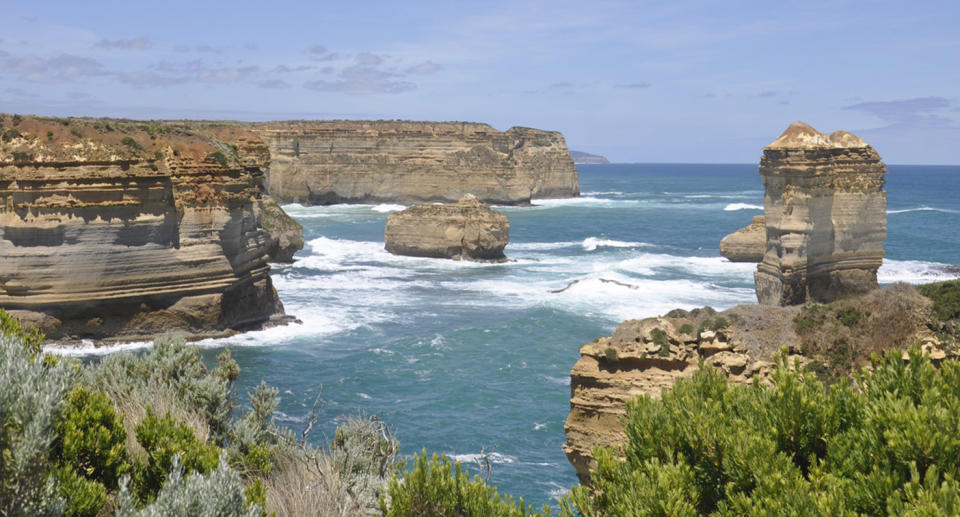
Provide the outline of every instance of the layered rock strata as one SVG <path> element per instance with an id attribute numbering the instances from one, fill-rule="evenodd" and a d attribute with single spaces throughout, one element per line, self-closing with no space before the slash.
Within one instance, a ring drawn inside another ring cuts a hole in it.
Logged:
<path id="1" fill-rule="evenodd" d="M 719 245 L 721 255 L 733 262 L 760 262 L 764 254 L 766 242 L 765 216 L 754 216 L 750 224 L 724 237 Z"/>
<path id="2" fill-rule="evenodd" d="M 245 133 L 213 135 L 189 127 L 117 121 L 33 119 L 21 118 L 12 134 L 7 117 L 0 159 L 0 304 L 29 324 L 40 326 L 52 339 L 125 338 L 175 332 L 208 335 L 259 325 L 283 315 L 283 307 L 268 275 L 271 250 L 290 256 L 297 231 L 288 223 L 278 222 L 276 235 L 263 229 L 267 213 L 278 220 L 286 217 L 265 193 L 263 158 L 244 152 L 257 142 L 237 138 Z"/>
<path id="3" fill-rule="evenodd" d="M 509 242 L 509 220 L 469 194 L 452 204 L 420 204 L 389 215 L 387 220 L 385 232 L 385 246 L 388 252 L 400 255 L 482 261 L 505 261 L 504 249 Z"/>
<path id="4" fill-rule="evenodd" d="M 941 323 L 935 319 L 931 301 L 906 284 L 894 285 L 827 305 L 781 307 L 754 305 L 743 305 L 718 313 L 709 308 L 673 311 L 662 317 L 626 321 L 609 337 L 602 337 L 580 348 L 581 356 L 571 370 L 570 412 L 565 424 L 566 440 L 564 451 L 583 482 L 589 482 L 589 469 L 595 466 L 592 451 L 598 445 L 616 450 L 627 442 L 622 420 L 626 413 L 626 402 L 638 396 L 658 397 L 679 379 L 689 377 L 703 365 L 717 369 L 731 381 L 740 383 L 767 382 L 778 356 L 785 350 L 788 365 L 800 364 L 803 368 L 828 378 L 846 375 L 854 369 L 868 364 L 870 356 L 892 348 L 904 349 L 917 343 L 936 361 L 957 355 L 956 336 L 944 336 Z"/>
<path id="5" fill-rule="evenodd" d="M 765 148 L 759 169 L 765 185 L 764 209 L 766 220 L 766 250 L 754 278 L 759 303 L 770 305 L 800 304 L 806 301 L 827 302 L 846 296 L 865 292 L 877 288 L 877 271 L 884 255 L 883 244 L 886 234 L 886 197 L 883 189 L 885 167 L 876 151 L 861 139 L 847 132 L 838 131 L 828 136 L 801 122 L 795 122 L 776 140 Z"/>
<path id="6" fill-rule="evenodd" d="M 528 204 L 533 199 L 579 196 L 578 175 L 561 133 L 520 127 L 501 132 L 484 123 L 383 122 L 332 121 L 328 122 L 276 123 L 256 125 L 254 129 L 269 145 L 272 158 L 269 176 L 269 191 L 279 202 L 311 204 L 393 202 L 407 204 L 422 202 L 454 202 L 470 192 L 482 201 L 493 204 Z"/>

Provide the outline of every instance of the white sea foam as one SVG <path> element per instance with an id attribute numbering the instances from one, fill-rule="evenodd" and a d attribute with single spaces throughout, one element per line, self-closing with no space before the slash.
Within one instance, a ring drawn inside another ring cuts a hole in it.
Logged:
<path id="1" fill-rule="evenodd" d="M 378 212 L 383 213 L 387 213 L 402 210 L 406 208 L 404 205 L 392 204 L 381 204 L 372 207 L 372 210 Z"/>
<path id="2" fill-rule="evenodd" d="M 878 273 L 878 282 L 883 283 L 905 282 L 917 284 L 956 279 L 960 277 L 960 267 L 941 263 L 910 260 L 901 261 L 888 259 L 884 259 Z"/>
<path id="3" fill-rule="evenodd" d="M 914 212 L 925 211 L 933 211 L 942 213 L 955 214 L 960 214 L 960 211 L 951 209 L 940 208 L 934 207 L 920 206 L 915 208 L 892 210 L 887 210 L 886 214 L 898 214 Z"/>
<path id="4" fill-rule="evenodd" d="M 764 210 L 763 206 L 753 204 L 743 203 L 732 203 L 724 206 L 724 211 L 752 210 Z"/>
<path id="5" fill-rule="evenodd" d="M 56 355 L 77 357 L 82 356 L 101 356 L 123 351 L 129 351 L 145 349 L 153 346 L 152 341 L 140 341 L 110 344 L 97 346 L 93 341 L 87 340 L 82 340 L 80 344 L 63 344 L 54 342 L 43 345 L 43 352 Z"/>
<path id="6" fill-rule="evenodd" d="M 603 239 L 595 237 L 587 237 L 582 243 L 583 249 L 587 251 L 594 251 L 599 247 L 630 248 L 652 246 L 651 244 L 640 242 L 631 242 L 607 239 Z"/>
<path id="7" fill-rule="evenodd" d="M 455 461 L 463 463 L 476 463 L 478 460 L 482 462 L 484 455 L 477 453 L 470 454 L 447 454 L 447 456 Z M 486 455 L 492 464 L 507 464 L 514 463 L 518 460 L 516 457 L 501 454 L 496 452 L 493 452 Z"/>

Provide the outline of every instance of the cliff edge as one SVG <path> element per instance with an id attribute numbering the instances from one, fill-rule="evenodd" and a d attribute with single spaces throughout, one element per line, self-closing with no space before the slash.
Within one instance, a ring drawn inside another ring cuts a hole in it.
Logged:
<path id="1" fill-rule="evenodd" d="M 282 220 L 264 187 L 267 146 L 250 132 L 235 128 L 206 125 L 91 119 L 57 119 L 3 116 L 0 137 L 0 305 L 27 323 L 38 326 L 53 339 L 96 339 L 141 337 L 170 332 L 209 335 L 260 325 L 283 315 L 283 307 L 268 275 L 271 252 L 281 258 L 291 255 L 299 225 L 284 222 L 272 233 L 264 229 L 265 213 Z"/>
<path id="2" fill-rule="evenodd" d="M 340 203 L 382 203 L 457 202 L 464 194 L 472 194 L 486 204 L 529 204 L 531 199 L 579 196 L 578 175 L 563 137 L 559 132 L 517 127 L 501 132 L 486 124 L 459 122 L 351 121 L 256 123 L 253 128 L 269 145 L 272 158 L 269 175 L 269 192 L 281 203 L 325 204 Z"/>

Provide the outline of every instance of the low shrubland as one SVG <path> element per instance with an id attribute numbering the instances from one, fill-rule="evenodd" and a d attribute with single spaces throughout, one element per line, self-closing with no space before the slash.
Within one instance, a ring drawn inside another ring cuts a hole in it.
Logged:
<path id="1" fill-rule="evenodd" d="M 232 396 L 239 369 L 227 350 L 219 356 L 217 367 L 207 369 L 197 349 L 177 340 L 160 338 L 146 354 L 116 353 L 88 366 L 72 359 L 44 355 L 41 350 L 42 335 L 24 329 L 0 309 L 0 516 L 64 515 L 87 516 L 114 514 L 121 516 L 183 515 L 375 515 L 390 478 L 404 463 L 397 461 L 398 442 L 379 418 L 352 417 L 337 429 L 332 444 L 319 448 L 308 444 L 307 434 L 316 421 L 316 411 L 300 436 L 275 424 L 272 415 L 278 404 L 277 390 L 261 383 L 249 396 L 249 409 L 240 412 Z"/>
<path id="2" fill-rule="evenodd" d="M 379 418 L 358 416 L 347 419 L 324 448 L 310 445 L 306 437 L 317 420 L 316 406 L 300 435 L 273 422 L 278 390 L 260 383 L 241 412 L 232 395 L 240 367 L 225 350 L 212 368 L 205 366 L 197 349 L 177 340 L 161 339 L 146 354 L 117 353 L 93 364 L 42 355 L 40 334 L 26 331 L 0 310 L 0 515 L 141 515 L 506 516 L 551 515 L 550 507 L 538 511 L 498 491 L 445 456 L 415 454 L 409 466 L 398 456 L 398 442 Z M 802 308 L 793 323 L 812 353 L 828 358 L 835 353 L 836 376 L 818 376 L 781 356 L 768 384 L 732 385 L 717 370 L 702 368 L 655 399 L 645 395 L 629 402 L 624 422 L 628 441 L 621 450 L 598 449 L 590 486 L 576 486 L 558 502 L 562 517 L 622 515 L 948 515 L 960 512 L 960 363 L 949 359 L 935 363 L 915 344 L 905 360 L 899 348 L 872 350 L 868 364 L 851 378 L 838 373 L 857 364 L 869 352 L 835 350 L 842 338 L 852 347 L 871 336 L 896 346 L 913 327 L 894 307 L 839 302 Z M 922 288 L 942 326 L 956 323 L 957 283 Z M 710 327 L 729 324 L 710 316 Z"/>

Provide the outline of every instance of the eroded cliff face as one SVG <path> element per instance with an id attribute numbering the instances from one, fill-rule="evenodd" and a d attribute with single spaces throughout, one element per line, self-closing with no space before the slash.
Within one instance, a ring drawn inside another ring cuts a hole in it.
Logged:
<path id="1" fill-rule="evenodd" d="M 578 175 L 561 133 L 525 128 L 513 128 L 504 132 L 480 123 L 381 122 L 333 121 L 329 122 L 278 123 L 255 125 L 255 131 L 269 144 L 272 160 L 269 176 L 269 192 L 281 203 L 294 202 L 308 204 L 395 202 L 409 204 L 428 201 L 455 202 L 466 194 L 472 194 L 484 202 L 494 204 L 525 204 L 536 198 L 570 197 L 579 195 Z"/>
<path id="2" fill-rule="evenodd" d="M 884 255 L 883 245 L 886 235 L 886 197 L 883 189 L 885 168 L 875 150 L 861 139 L 847 132 L 839 131 L 827 136 L 801 122 L 795 122 L 775 141 L 764 149 L 759 169 L 765 185 L 764 210 L 766 229 L 766 249 L 755 276 L 757 296 L 761 304 L 776 305 L 800 304 L 806 301 L 827 302 L 847 296 L 866 292 L 877 287 L 877 271 Z"/>
<path id="3" fill-rule="evenodd" d="M 825 305 L 779 307 L 775 306 L 743 305 L 718 313 L 708 308 L 687 311 L 677 310 L 660 317 L 626 321 L 609 337 L 603 337 L 581 347 L 579 359 L 571 370 L 570 412 L 565 424 L 566 442 L 564 450 L 582 482 L 589 482 L 589 469 L 595 467 L 592 450 L 598 445 L 616 450 L 628 441 L 621 420 L 625 415 L 627 402 L 638 396 L 660 397 L 663 390 L 671 388 L 678 379 L 689 377 L 703 365 L 717 369 L 731 381 L 740 383 L 767 382 L 779 356 L 785 349 L 788 366 L 796 364 L 827 379 L 840 377 L 868 364 L 870 356 L 895 348 L 904 349 L 919 342 L 934 361 L 957 355 L 956 336 L 944 336 L 933 314 L 931 301 L 906 284 L 895 285 Z"/>
<path id="4" fill-rule="evenodd" d="M 14 129 L 6 116 L 0 160 L 0 305 L 30 324 L 39 325 L 52 339 L 136 337 L 169 332 L 212 334 L 261 324 L 284 313 L 268 274 L 270 253 L 279 246 L 279 237 L 263 229 L 264 214 L 272 202 L 265 192 L 262 156 L 250 151 L 267 147 L 250 133 L 161 124 L 95 120 L 22 118 Z"/>

